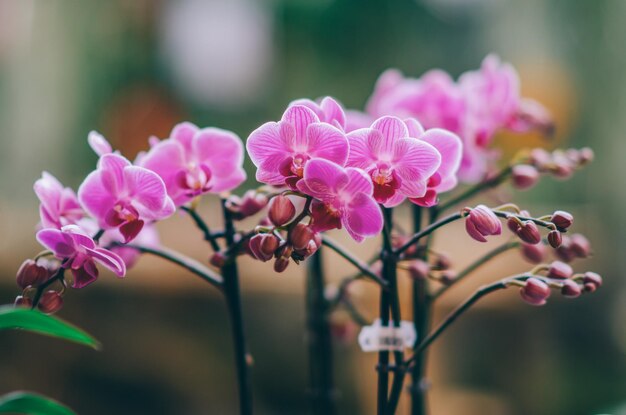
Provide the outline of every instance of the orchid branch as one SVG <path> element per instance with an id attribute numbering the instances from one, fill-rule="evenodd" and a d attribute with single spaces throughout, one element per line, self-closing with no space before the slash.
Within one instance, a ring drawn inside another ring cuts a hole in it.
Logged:
<path id="1" fill-rule="evenodd" d="M 206 241 L 210 244 L 212 249 L 216 252 L 220 250 L 220 247 L 210 229 L 206 223 L 196 210 L 192 208 L 184 206 L 179 207 L 184 211 L 188 213 L 198 228 L 202 231 L 205 242 Z"/>
<path id="2" fill-rule="evenodd" d="M 361 261 L 355 257 L 334 241 L 325 235 L 322 235 L 322 244 L 327 246 L 349 262 L 357 268 L 363 274 L 380 285 L 384 288 L 388 286 L 387 282 L 374 273 L 369 266 Z"/>
<path id="3" fill-rule="evenodd" d="M 429 235 L 436 230 L 443 226 L 460 219 L 463 218 L 463 214 L 459 212 L 448 216 L 438 221 L 433 223 L 427 227 L 420 231 L 416 233 L 404 244 L 392 252 L 397 256 L 399 256 L 422 238 Z"/>

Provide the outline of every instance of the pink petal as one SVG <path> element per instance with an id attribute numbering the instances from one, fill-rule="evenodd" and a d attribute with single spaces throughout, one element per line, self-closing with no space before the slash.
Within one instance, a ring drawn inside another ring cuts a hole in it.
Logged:
<path id="1" fill-rule="evenodd" d="M 308 141 L 307 144 L 308 154 L 313 157 L 318 157 L 332 161 L 342 166 L 344 165 L 348 157 L 349 146 L 348 141 L 344 133 L 337 128 L 325 123 L 314 123 L 309 125 L 306 132 Z"/>
<path id="2" fill-rule="evenodd" d="M 252 132 L 248 138 L 246 144 L 247 152 L 255 166 L 260 167 L 267 159 L 279 157 L 283 159 L 292 153 L 289 137 L 285 137 L 281 129 L 281 123 L 269 122 L 264 124 Z"/>
<path id="3" fill-rule="evenodd" d="M 338 194 L 338 190 L 346 186 L 348 182 L 348 177 L 344 170 L 339 165 L 324 159 L 311 159 L 306 164 L 304 168 L 304 178 L 297 183 L 298 189 L 307 194 L 323 201 L 333 201 Z"/>
<path id="4" fill-rule="evenodd" d="M 288 108 L 283 115 L 281 121 L 285 121 L 293 126 L 295 130 L 295 142 L 296 148 L 302 146 L 306 146 L 306 132 L 309 125 L 320 121 L 316 114 L 310 109 L 305 106 L 299 105 L 295 105 Z"/>
<path id="5" fill-rule="evenodd" d="M 81 204 L 86 211 L 92 216 L 97 219 L 100 225 L 104 228 L 110 228 L 106 224 L 105 219 L 108 212 L 116 203 L 116 199 L 102 183 L 101 171 L 96 170 L 88 175 L 80 186 L 78 192 L 78 197 Z"/>
<path id="6" fill-rule="evenodd" d="M 159 220 L 166 217 L 162 211 L 166 204 L 167 192 L 162 179 L 154 172 L 145 168 L 136 166 L 129 166 L 124 169 L 124 176 L 128 190 L 132 199 L 132 204 L 139 212 L 142 218 Z"/>
<path id="7" fill-rule="evenodd" d="M 176 141 L 169 139 L 160 142 L 149 150 L 149 152 L 142 158 L 140 166 L 153 171 L 159 175 L 165 184 L 169 194 L 174 198 L 180 193 L 180 189 L 176 181 L 176 177 L 179 172 L 187 168 L 183 146 Z"/>
<path id="8" fill-rule="evenodd" d="M 211 168 L 213 175 L 220 177 L 226 177 L 230 174 L 229 170 L 242 165 L 243 161 L 243 145 L 240 138 L 235 134 L 229 131 L 217 128 L 205 128 L 198 131 L 194 137 L 193 144 L 193 149 L 195 158 L 198 162 L 207 164 Z"/>
<path id="9" fill-rule="evenodd" d="M 363 170 L 349 167 L 345 169 L 345 173 L 346 173 L 348 177 L 348 181 L 345 187 L 341 191 L 348 194 L 354 195 L 358 193 L 363 193 L 369 196 L 373 195 L 373 186 L 372 182 L 371 177 L 366 174 Z"/>
<path id="10" fill-rule="evenodd" d="M 383 205 L 388 208 L 396 207 L 406 200 L 406 196 L 404 195 L 402 191 L 402 186 L 395 194 L 384 202 Z"/>
<path id="11" fill-rule="evenodd" d="M 426 142 L 409 138 L 398 139 L 394 153 L 394 167 L 403 181 L 419 181 L 428 179 L 432 174 L 436 172 L 441 162 L 441 156 L 435 148 Z"/>
<path id="12" fill-rule="evenodd" d="M 352 238 L 358 242 L 362 241 L 365 237 L 378 235 L 381 231 L 383 226 L 383 217 L 379 205 L 370 197 L 362 193 L 355 196 L 346 208 L 345 213 L 342 219 L 342 223 Z"/>
<path id="13" fill-rule="evenodd" d="M 112 153 L 112 148 L 110 144 L 103 135 L 95 131 L 91 131 L 88 135 L 88 144 L 92 149 L 98 156 L 102 156 L 106 154 Z"/>
<path id="14" fill-rule="evenodd" d="M 103 248 L 97 248 L 93 249 L 88 249 L 87 251 L 92 258 L 104 266 L 112 271 L 120 277 L 124 276 L 126 272 L 126 267 L 124 262 L 118 255 L 111 251 Z"/>
<path id="15" fill-rule="evenodd" d="M 71 270 L 74 278 L 72 288 L 78 289 L 83 288 L 97 280 L 98 276 L 98 271 L 93 261 L 86 261 L 81 268 Z"/>
<path id="16" fill-rule="evenodd" d="M 230 191 L 236 188 L 240 185 L 246 180 L 247 176 L 246 172 L 241 166 L 235 168 L 228 172 L 228 176 L 214 176 L 212 182 L 211 193 L 218 193 L 226 191 Z"/>
<path id="17" fill-rule="evenodd" d="M 347 136 L 349 143 L 349 156 L 346 165 L 367 170 L 377 161 L 377 157 L 373 155 L 370 144 L 382 140 L 382 134 L 376 130 L 368 128 L 363 128 L 350 132 Z"/>
<path id="18" fill-rule="evenodd" d="M 102 184 L 107 191 L 112 195 L 118 195 L 124 188 L 124 181 L 123 172 L 124 168 L 131 165 L 131 164 L 128 160 L 121 156 L 116 154 L 106 154 L 100 158 L 98 164 L 98 172 L 100 172 Z"/>
<path id="19" fill-rule="evenodd" d="M 449 180 L 450 177 L 455 177 L 460 165 L 463 152 L 463 146 L 461 140 L 457 135 L 442 129 L 430 129 L 423 134 L 420 139 L 430 144 L 437 149 L 441 156 L 441 163 L 437 171 L 441 177 L 443 181 Z M 441 192 L 450 190 L 449 184 L 453 182 L 447 181 L 448 186 L 437 186 L 437 190 Z"/>
<path id="20" fill-rule="evenodd" d="M 62 230 L 64 233 L 69 234 L 73 241 L 73 246 L 82 246 L 88 248 L 95 248 L 95 243 L 91 237 L 84 232 L 81 228 L 76 225 L 63 226 Z"/>
<path id="21" fill-rule="evenodd" d="M 323 121 L 339 126 L 341 129 L 345 129 L 346 121 L 346 117 L 344 111 L 342 107 L 336 100 L 331 97 L 326 97 L 321 100 L 320 106 L 324 113 L 324 117 Z"/>
<path id="22" fill-rule="evenodd" d="M 427 190 L 427 184 L 426 180 L 403 180 L 400 186 L 399 191 L 404 196 L 411 198 L 416 198 L 423 197 Z M 391 207 L 386 204 L 385 205 L 387 207 Z"/>
<path id="23" fill-rule="evenodd" d="M 71 236 L 57 229 L 43 229 L 36 233 L 36 239 L 45 247 L 51 250 L 58 258 L 68 258 L 74 255 L 76 252 Z"/>
<path id="24" fill-rule="evenodd" d="M 424 129 L 417 119 L 413 118 L 408 118 L 403 121 L 406 125 L 409 132 L 409 136 L 414 138 L 418 138 L 424 133 Z"/>
<path id="25" fill-rule="evenodd" d="M 175 126 L 170 134 L 170 138 L 175 141 L 179 143 L 182 147 L 187 158 L 191 157 L 193 153 L 192 142 L 194 136 L 199 129 L 197 126 L 192 123 L 188 122 L 182 122 Z"/>
<path id="26" fill-rule="evenodd" d="M 380 143 L 380 147 L 374 147 L 375 151 L 375 154 L 392 154 L 393 150 L 393 144 L 399 139 L 409 137 L 409 132 L 407 127 L 401 119 L 391 116 L 386 116 L 380 118 L 373 123 L 371 127 L 381 132 L 383 139 Z"/>

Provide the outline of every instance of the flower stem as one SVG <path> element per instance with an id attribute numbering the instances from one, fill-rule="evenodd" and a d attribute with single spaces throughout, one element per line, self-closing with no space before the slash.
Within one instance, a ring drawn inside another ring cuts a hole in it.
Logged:
<path id="1" fill-rule="evenodd" d="M 349 262 L 365 275 L 383 287 L 385 287 L 389 284 L 383 279 L 382 279 L 372 271 L 370 267 L 366 264 L 362 262 L 347 251 L 331 239 L 324 235 L 322 241 L 323 245 L 327 246 L 330 248 Z"/>
<path id="2" fill-rule="evenodd" d="M 220 247 L 210 229 L 206 223 L 203 219 L 195 209 L 184 206 L 182 206 L 181 209 L 187 212 L 190 216 L 198 228 L 202 231 L 205 242 L 206 241 L 210 244 L 212 249 L 216 252 L 220 250 Z"/>
<path id="3" fill-rule="evenodd" d="M 460 212 L 448 216 L 442 219 L 431 224 L 427 227 L 415 233 L 406 243 L 392 252 L 397 256 L 401 254 L 408 249 L 417 242 L 424 237 L 429 235 L 433 232 L 439 228 L 460 219 L 464 216 Z"/>
<path id="4" fill-rule="evenodd" d="M 247 350 L 243 321 L 241 298 L 239 283 L 238 265 L 235 259 L 231 261 L 227 261 L 222 268 L 224 294 L 231 319 L 231 327 L 235 350 L 234 350 L 239 393 L 239 410 L 241 415 L 251 415 L 253 412 L 252 399 L 252 388 L 250 376 L 250 369 L 249 365 L 252 359 Z M 225 239 L 228 246 L 235 244 L 235 230 L 232 217 L 230 212 L 225 205 L 225 200 L 222 200 L 222 207 L 225 226 Z"/>
<path id="5" fill-rule="evenodd" d="M 312 413 L 318 415 L 331 415 L 336 413 L 333 373 L 333 354 L 329 318 L 330 307 L 325 295 L 325 281 L 321 249 L 308 259 L 307 264 L 306 307 L 307 337 L 309 357 L 310 389 L 312 408 Z"/>

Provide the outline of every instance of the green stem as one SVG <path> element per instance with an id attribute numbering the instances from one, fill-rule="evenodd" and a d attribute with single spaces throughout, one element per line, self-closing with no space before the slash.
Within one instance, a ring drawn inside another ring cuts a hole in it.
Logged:
<path id="1" fill-rule="evenodd" d="M 325 282 L 321 248 L 307 261 L 306 311 L 306 318 L 308 329 L 309 370 L 310 374 L 310 390 L 313 414 L 319 415 L 336 414 L 333 374 L 333 358 L 332 341 L 329 320 L 329 304 L 325 297 Z"/>

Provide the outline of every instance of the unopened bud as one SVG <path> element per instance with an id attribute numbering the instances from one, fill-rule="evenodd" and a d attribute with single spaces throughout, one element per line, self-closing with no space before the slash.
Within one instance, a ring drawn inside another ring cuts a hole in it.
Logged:
<path id="1" fill-rule="evenodd" d="M 248 190 L 243 196 L 240 203 L 239 208 L 239 213 L 244 217 L 248 217 L 253 215 L 257 213 L 265 207 L 268 203 L 268 199 L 266 195 L 262 193 L 259 193 L 253 190 Z"/>
<path id="2" fill-rule="evenodd" d="M 264 262 L 268 261 L 273 258 L 275 252 L 278 247 L 278 243 L 273 250 L 271 249 L 274 242 L 273 243 L 272 238 L 278 242 L 274 235 L 261 234 L 257 234 L 250 239 L 249 243 L 248 248 L 250 252 L 253 257 Z M 262 249 L 263 242 L 266 246 Z M 269 236 L 271 239 L 268 239 Z"/>
<path id="3" fill-rule="evenodd" d="M 278 273 L 285 271 L 288 266 L 290 262 L 289 258 L 281 257 L 276 258 L 276 259 L 274 263 L 274 271 Z"/>
<path id="4" fill-rule="evenodd" d="M 591 284 L 595 285 L 597 289 L 601 286 L 603 281 L 601 276 L 598 274 L 594 272 L 586 272 L 583 277 L 583 282 L 586 286 L 587 284 Z"/>
<path id="5" fill-rule="evenodd" d="M 572 163 L 565 155 L 560 154 L 556 154 L 553 160 L 554 164 L 551 170 L 552 175 L 557 178 L 562 179 L 567 179 L 572 176 L 573 172 L 573 168 Z"/>
<path id="6" fill-rule="evenodd" d="M 33 259 L 27 259 L 21 265 L 16 275 L 16 281 L 19 287 L 24 288 L 31 286 L 37 286 L 48 280 L 50 276 L 48 269 L 44 266 L 37 264 Z"/>
<path id="7" fill-rule="evenodd" d="M 570 244 L 570 249 L 575 256 L 581 258 L 585 258 L 589 256 L 591 252 L 591 246 L 587 238 L 581 234 L 573 234 L 570 238 L 571 243 Z"/>
<path id="8" fill-rule="evenodd" d="M 561 293 L 564 297 L 571 298 L 575 298 L 580 296 L 582 292 L 580 285 L 571 279 L 563 280 L 563 284 L 561 289 Z"/>
<path id="9" fill-rule="evenodd" d="M 302 223 L 298 223 L 289 232 L 289 240 L 293 246 L 295 250 L 300 250 L 305 249 L 313 238 L 314 234 L 313 230 L 308 226 Z"/>
<path id="10" fill-rule="evenodd" d="M 456 279 L 458 275 L 456 271 L 452 270 L 444 270 L 440 275 L 440 282 L 445 285 L 449 285 L 453 283 Z"/>
<path id="11" fill-rule="evenodd" d="M 209 259 L 209 263 L 214 266 L 218 268 L 222 268 L 224 265 L 226 261 L 226 256 L 223 252 L 219 251 L 214 253 L 213 254 Z"/>
<path id="12" fill-rule="evenodd" d="M 539 229 L 535 223 L 531 221 L 524 221 L 515 234 L 523 241 L 530 244 L 538 244 L 541 240 L 541 235 Z"/>
<path id="13" fill-rule="evenodd" d="M 480 242 L 487 242 L 485 236 L 492 235 L 501 235 L 501 222 L 491 209 L 483 205 L 479 205 L 472 209 L 471 209 L 465 221 L 467 233 L 474 239 Z"/>
<path id="14" fill-rule="evenodd" d="M 554 223 L 558 228 L 565 229 L 569 228 L 573 224 L 574 218 L 570 213 L 563 211 L 555 211 L 551 217 L 550 222 Z"/>
<path id="15" fill-rule="evenodd" d="M 552 155 L 547 151 L 541 148 L 536 148 L 531 151 L 530 156 L 530 163 L 536 167 L 540 170 L 544 170 L 552 161 Z"/>
<path id="16" fill-rule="evenodd" d="M 280 243 L 279 239 L 275 235 L 271 234 L 267 234 L 263 235 L 259 235 L 262 237 L 259 247 L 260 252 L 267 256 L 271 258 L 279 247 Z"/>
<path id="17" fill-rule="evenodd" d="M 571 244 L 571 240 L 569 236 L 565 235 L 562 235 L 562 243 L 555 251 L 556 256 L 564 262 L 570 262 L 576 257 L 570 248 Z"/>
<path id="18" fill-rule="evenodd" d="M 511 175 L 513 186 L 520 190 L 524 190 L 529 189 L 535 185 L 538 182 L 540 175 L 538 171 L 534 166 L 525 164 L 517 165 L 512 167 Z"/>
<path id="19" fill-rule="evenodd" d="M 63 304 L 63 299 L 61 295 L 57 292 L 53 290 L 50 290 L 44 293 L 43 293 L 39 301 L 38 306 L 39 310 L 46 314 L 52 314 L 58 311 L 62 308 Z"/>
<path id="20" fill-rule="evenodd" d="M 32 300 L 29 298 L 21 295 L 16 297 L 14 304 L 17 307 L 32 307 Z"/>
<path id="21" fill-rule="evenodd" d="M 566 279 L 570 278 L 573 274 L 573 270 L 571 266 L 563 262 L 559 261 L 554 261 L 550 266 L 547 275 L 548 278 L 559 279 Z"/>
<path id="22" fill-rule="evenodd" d="M 410 277 L 415 280 L 422 280 L 428 277 L 430 271 L 430 267 L 428 263 L 422 260 L 413 260 L 409 265 L 408 269 Z"/>
<path id="23" fill-rule="evenodd" d="M 554 248 L 558 248 L 562 243 L 562 236 L 560 231 L 556 230 L 553 230 L 548 233 L 547 238 L 549 244 Z"/>
<path id="24" fill-rule="evenodd" d="M 539 279 L 535 278 L 529 278 L 525 283 L 524 287 L 520 288 L 520 295 L 524 301 L 531 305 L 540 306 L 545 304 L 551 293 L 550 288 L 546 283 Z"/>
<path id="25" fill-rule="evenodd" d="M 288 197 L 282 195 L 278 195 L 271 200 L 269 204 L 269 209 L 268 216 L 271 222 L 276 226 L 282 226 L 288 223 L 295 216 L 296 210 L 294 205 Z"/>
<path id="26" fill-rule="evenodd" d="M 452 263 L 450 259 L 446 254 L 440 253 L 437 256 L 435 263 L 436 268 L 440 270 L 444 270 L 449 269 L 452 265 Z"/>
<path id="27" fill-rule="evenodd" d="M 546 250 L 544 244 L 530 244 L 522 243 L 521 248 L 522 256 L 531 263 L 537 264 L 543 262 L 545 255 Z"/>
<path id="28" fill-rule="evenodd" d="M 515 217 L 512 216 L 507 219 L 506 224 L 508 229 L 512 232 L 516 234 L 520 228 L 521 227 L 520 220 Z"/>
<path id="29" fill-rule="evenodd" d="M 588 147 L 584 147 L 579 150 L 579 163 L 582 165 L 587 164 L 593 161 L 594 157 L 594 153 L 592 149 Z"/>

